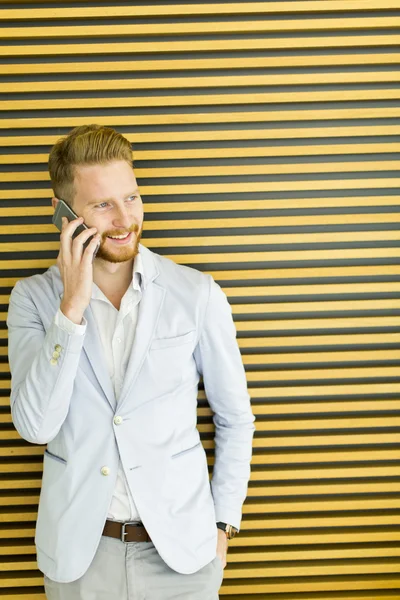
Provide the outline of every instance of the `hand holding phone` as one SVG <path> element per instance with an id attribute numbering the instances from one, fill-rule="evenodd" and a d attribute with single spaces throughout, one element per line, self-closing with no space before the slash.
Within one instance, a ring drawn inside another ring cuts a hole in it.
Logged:
<path id="1" fill-rule="evenodd" d="M 52 220 L 53 224 L 58 228 L 61 233 L 62 229 L 62 218 L 65 216 L 68 220 L 70 222 L 79 218 L 79 217 L 67 203 L 63 200 L 59 198 Z M 72 235 L 74 240 L 79 234 L 88 229 L 87 225 L 83 221 L 75 230 Z M 90 237 L 83 245 L 83 250 L 84 252 L 90 243 L 92 238 Z M 94 259 L 99 248 L 100 244 L 98 244 L 93 254 L 93 259 Z"/>
<path id="2" fill-rule="evenodd" d="M 68 210 L 68 215 L 62 214 L 66 209 L 62 207 L 54 213 L 53 222 L 61 229 L 60 244 L 60 250 L 57 260 L 64 288 L 64 293 L 60 307 L 64 315 L 76 324 L 81 324 L 83 314 L 89 304 L 91 296 L 93 279 L 93 260 L 100 243 L 100 236 L 95 228 L 88 228 L 83 222 L 83 218 L 77 216 L 65 202 L 58 200 L 64 203 Z"/>

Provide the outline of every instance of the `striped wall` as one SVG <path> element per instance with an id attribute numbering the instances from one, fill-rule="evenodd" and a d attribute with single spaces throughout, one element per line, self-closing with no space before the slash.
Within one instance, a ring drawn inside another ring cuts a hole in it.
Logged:
<path id="1" fill-rule="evenodd" d="M 63 2 L 0 2 L 0 314 L 0 600 L 44 600 L 43 578 L 37 568 L 33 540 L 44 448 L 22 441 L 11 423 L 9 401 L 10 379 L 7 355 L 6 312 L 10 291 L 18 279 L 42 272 L 56 261 L 59 237 L 51 222 L 51 191 L 46 163 L 51 146 L 77 124 L 100 123 L 115 127 L 133 142 L 135 168 L 145 205 L 144 245 L 161 254 L 211 274 L 224 289 L 232 305 L 256 420 L 252 472 L 241 533 L 231 544 L 221 597 L 225 600 L 381 600 L 400 598 L 400 222 L 398 197 L 400 154 L 400 0 L 225 2 Z M 203 390 L 199 394 L 199 429 L 213 465 L 213 427 Z"/>

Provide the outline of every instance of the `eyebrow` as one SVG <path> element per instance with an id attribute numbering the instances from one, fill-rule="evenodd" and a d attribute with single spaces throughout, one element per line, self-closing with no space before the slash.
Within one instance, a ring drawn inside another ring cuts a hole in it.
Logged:
<path id="1" fill-rule="evenodd" d="M 109 202 L 113 200 L 113 198 L 106 198 L 104 199 L 98 199 L 91 202 L 88 202 L 87 205 L 91 205 L 100 204 L 104 202 Z M 139 193 L 139 189 L 137 187 L 134 191 L 129 193 L 125 195 L 125 199 L 126 198 Z"/>

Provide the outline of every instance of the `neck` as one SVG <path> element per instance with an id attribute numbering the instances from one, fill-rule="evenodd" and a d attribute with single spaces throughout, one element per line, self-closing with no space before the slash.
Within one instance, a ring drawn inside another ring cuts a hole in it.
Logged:
<path id="1" fill-rule="evenodd" d="M 96 258 L 93 265 L 93 281 L 101 290 L 112 288 L 117 290 L 123 288 L 127 288 L 132 279 L 134 259 L 120 263 L 111 263 L 100 258 Z"/>

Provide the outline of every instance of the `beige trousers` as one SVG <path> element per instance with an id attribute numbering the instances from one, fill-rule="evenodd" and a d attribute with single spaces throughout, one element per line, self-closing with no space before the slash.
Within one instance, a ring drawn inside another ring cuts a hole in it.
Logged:
<path id="1" fill-rule="evenodd" d="M 152 542 L 136 542 L 124 543 L 118 539 L 102 536 L 101 541 L 91 564 L 85 574 L 77 580 L 69 583 L 57 583 L 45 576 L 45 592 L 48 600 L 218 600 L 218 593 L 223 577 L 222 563 L 218 556 L 212 561 L 194 574 L 183 575 L 174 571 L 161 559 Z"/>

